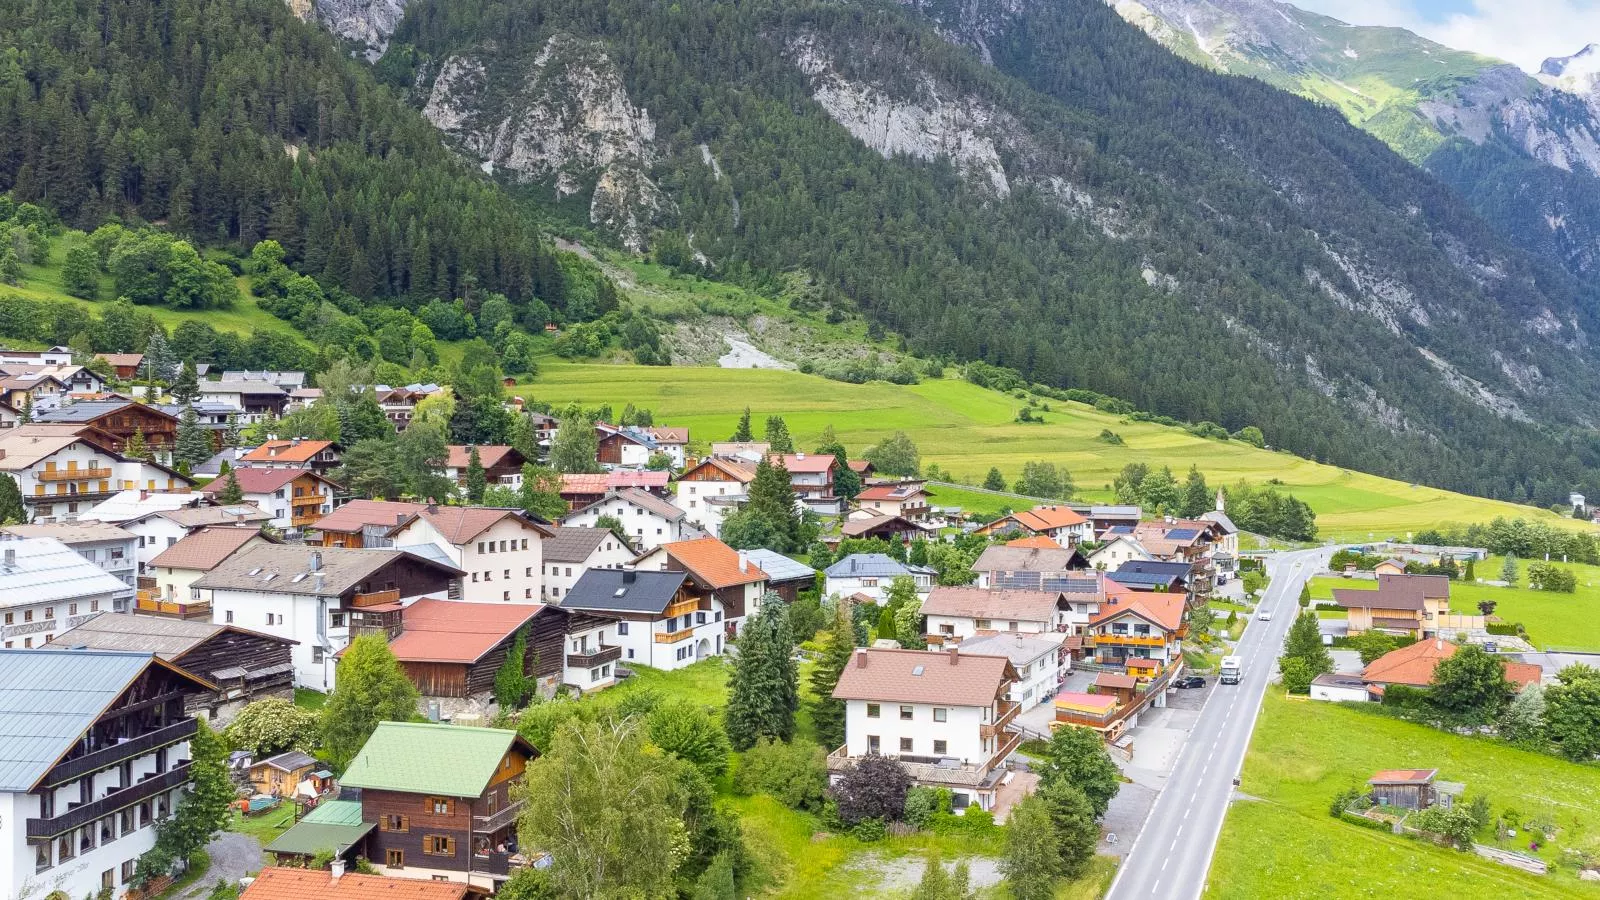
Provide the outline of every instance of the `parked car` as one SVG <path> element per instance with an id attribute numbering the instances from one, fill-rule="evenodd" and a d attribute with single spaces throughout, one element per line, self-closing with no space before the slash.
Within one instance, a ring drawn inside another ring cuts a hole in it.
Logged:
<path id="1" fill-rule="evenodd" d="M 1270 611 L 1262 610 L 1257 613 L 1257 619 L 1264 622 L 1272 620 Z"/>
<path id="2" fill-rule="evenodd" d="M 1202 676 L 1191 675 L 1178 679 L 1175 683 L 1175 687 L 1179 689 L 1185 689 L 1204 688 L 1206 681 Z"/>

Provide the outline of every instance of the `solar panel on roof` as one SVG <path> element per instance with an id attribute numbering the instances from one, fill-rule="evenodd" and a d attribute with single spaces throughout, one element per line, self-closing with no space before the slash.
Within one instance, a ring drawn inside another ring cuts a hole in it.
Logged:
<path id="1" fill-rule="evenodd" d="M 1189 540 L 1194 538 L 1200 533 L 1195 529 L 1174 529 L 1167 533 L 1168 540 Z"/>

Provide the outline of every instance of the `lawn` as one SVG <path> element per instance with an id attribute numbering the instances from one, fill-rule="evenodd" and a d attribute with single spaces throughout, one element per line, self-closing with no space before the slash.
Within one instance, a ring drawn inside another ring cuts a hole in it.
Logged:
<path id="1" fill-rule="evenodd" d="M 296 706 L 309 710 L 316 711 L 322 709 L 327 699 L 327 694 L 306 688 L 295 688 L 294 695 L 294 702 Z"/>
<path id="2" fill-rule="evenodd" d="M 232 814 L 226 830 L 246 834 L 256 838 L 265 847 L 295 824 L 295 808 L 293 802 L 286 802 L 273 809 L 255 816 L 244 816 L 236 808 Z"/>
<path id="3" fill-rule="evenodd" d="M 918 444 L 924 465 L 936 464 L 964 481 L 979 481 L 992 465 L 1008 479 L 1017 477 L 1025 461 L 1045 459 L 1068 469 L 1083 500 L 1110 501 L 1109 483 L 1126 462 L 1171 466 L 1180 475 L 1195 462 L 1214 485 L 1278 478 L 1288 490 L 1313 505 L 1322 537 L 1353 540 L 1395 536 L 1448 522 L 1486 521 L 1497 516 L 1517 516 L 1573 527 L 1573 521 L 1545 511 L 1366 475 L 1231 441 L 1204 440 L 1178 428 L 1129 421 L 1080 404 L 1051 401 L 1044 425 L 1013 422 L 1021 400 L 949 377 L 904 387 L 880 382 L 854 385 L 793 372 L 699 367 L 668 368 L 574 363 L 546 357 L 537 378 L 514 392 L 559 406 L 573 401 L 592 406 L 608 403 L 617 409 L 628 403 L 651 409 L 657 422 L 688 426 L 695 441 L 707 443 L 732 434 L 741 411 L 748 405 L 758 422 L 768 414 L 782 414 L 801 447 L 811 444 L 830 423 L 853 453 L 897 431 L 906 431 Z M 961 491 L 934 500 L 990 512 L 1010 503 L 1006 498 Z M 1121 437 L 1120 445 L 1100 439 L 1103 430 Z"/>
<path id="4" fill-rule="evenodd" d="M 1338 792 L 1384 768 L 1439 768 L 1441 779 L 1466 782 L 1468 796 L 1486 794 L 1495 815 L 1514 809 L 1523 818 L 1546 816 L 1563 829 L 1539 855 L 1553 861 L 1562 846 L 1600 836 L 1600 767 L 1582 766 L 1484 740 L 1464 737 L 1333 704 L 1290 700 L 1269 691 L 1245 765 L 1241 790 L 1256 799 L 1237 802 L 1229 811 L 1209 880 L 1207 897 L 1317 896 L 1324 897 L 1416 896 L 1423 882 L 1428 893 L 1465 900 L 1481 897 L 1600 897 L 1600 887 L 1578 882 L 1572 869 L 1556 868 L 1546 877 L 1531 876 L 1473 856 L 1341 823 L 1327 815 L 1328 804 Z"/>

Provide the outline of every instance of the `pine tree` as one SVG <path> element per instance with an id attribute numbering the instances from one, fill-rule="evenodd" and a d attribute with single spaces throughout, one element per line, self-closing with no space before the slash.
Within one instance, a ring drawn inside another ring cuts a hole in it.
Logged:
<path id="1" fill-rule="evenodd" d="M 1076 879 L 1084 873 L 1093 857 L 1099 838 L 1099 830 L 1092 804 L 1080 788 L 1064 780 L 1056 780 L 1047 785 L 1041 785 L 1037 793 L 1048 809 L 1060 840 L 1063 876 Z"/>
<path id="2" fill-rule="evenodd" d="M 223 443 L 226 448 L 238 448 L 240 441 L 240 425 L 237 414 L 230 412 L 228 416 L 223 434 Z"/>
<path id="3" fill-rule="evenodd" d="M 170 349 L 163 331 L 158 328 L 150 333 L 141 364 L 141 371 L 147 381 L 153 383 L 165 383 L 171 378 L 176 365 L 176 361 Z"/>
<path id="4" fill-rule="evenodd" d="M 1284 642 L 1283 656 L 1285 660 L 1296 659 L 1303 661 L 1312 677 L 1330 672 L 1333 668 L 1331 656 L 1323 645 L 1316 613 L 1308 608 L 1297 616 Z"/>
<path id="5" fill-rule="evenodd" d="M 794 641 L 786 606 L 776 593 L 769 592 L 761 598 L 757 614 L 748 620 L 739 638 L 739 651 L 729 678 L 729 701 L 724 715 L 725 727 L 734 750 L 748 750 L 762 736 L 787 742 L 793 736 L 795 713 L 799 705 L 797 665 L 794 660 Z"/>
<path id="6" fill-rule="evenodd" d="M 30 393 L 24 393 L 22 404 L 19 410 L 19 424 L 30 424 L 33 420 L 33 395 Z"/>
<path id="7" fill-rule="evenodd" d="M 213 445 L 209 430 L 204 428 L 192 406 L 185 406 L 180 416 L 173 456 L 175 462 L 189 466 L 190 470 L 206 461 L 213 455 Z"/>
<path id="8" fill-rule="evenodd" d="M 1475 560 L 1470 556 L 1466 562 L 1464 572 L 1462 576 L 1462 580 L 1471 583 L 1476 582 L 1475 569 Z"/>
<path id="9" fill-rule="evenodd" d="M 890 606 L 885 606 L 880 609 L 876 627 L 876 640 L 898 640 L 898 633 L 893 610 Z"/>
<path id="10" fill-rule="evenodd" d="M 470 503 L 475 505 L 482 504 L 487 484 L 486 475 L 477 446 L 473 444 L 470 448 L 467 470 L 465 474 L 467 498 Z"/>
<path id="11" fill-rule="evenodd" d="M 1004 478 L 998 467 L 991 467 L 987 474 L 983 483 L 982 487 L 988 490 L 995 491 L 1005 491 L 1007 486 Z"/>
<path id="12" fill-rule="evenodd" d="M 218 493 L 218 500 L 221 504 L 230 505 L 242 503 L 244 499 L 243 492 L 238 480 L 237 470 L 229 470 L 223 490 Z"/>
<path id="13" fill-rule="evenodd" d="M 1183 487 L 1183 498 L 1181 502 L 1181 515 L 1186 518 L 1196 518 L 1211 509 L 1213 505 L 1213 499 L 1203 474 L 1192 464 Z"/>
<path id="14" fill-rule="evenodd" d="M 137 428 L 135 432 L 128 440 L 123 451 L 126 456 L 147 461 L 153 461 L 153 455 L 147 444 L 147 441 L 142 428 Z"/>
<path id="15" fill-rule="evenodd" d="M 1517 561 L 1515 554 L 1507 553 L 1500 574 L 1500 580 L 1504 582 L 1507 586 L 1516 586 L 1518 578 Z"/>
<path id="16" fill-rule="evenodd" d="M 169 392 L 173 402 L 186 406 L 193 404 L 199 398 L 199 391 L 197 371 L 196 367 L 192 360 L 186 360 L 183 364 L 178 376 L 173 383 Z"/>
<path id="17" fill-rule="evenodd" d="M 753 440 L 753 436 L 751 428 L 751 415 L 749 407 L 745 407 L 737 425 L 736 430 L 729 440 L 733 442 L 749 442 Z"/>
<path id="18" fill-rule="evenodd" d="M 784 420 L 781 416 L 774 415 L 767 418 L 765 425 L 764 440 L 769 443 L 771 452 L 789 454 L 795 451 L 794 443 Z"/>
<path id="19" fill-rule="evenodd" d="M 501 712 L 510 712 L 521 708 L 532 693 L 534 682 L 526 674 L 526 655 L 527 651 L 526 628 L 517 632 L 513 645 L 496 673 L 493 690 L 495 701 Z"/>
<path id="20" fill-rule="evenodd" d="M 21 492 L 14 477 L 8 474 L 0 473 L 0 525 L 26 524 L 28 517 Z"/>
<path id="21" fill-rule="evenodd" d="M 745 506 L 723 519 L 720 538 L 731 546 L 748 549 L 763 548 L 784 552 L 801 551 L 801 517 L 797 509 L 789 474 L 780 459 L 764 458 L 758 464 Z"/>
<path id="22" fill-rule="evenodd" d="M 834 618 L 823 651 L 809 678 L 813 696 L 812 720 L 818 743 L 829 750 L 843 744 L 845 737 L 845 701 L 833 699 L 832 695 L 841 674 L 849 663 L 855 650 L 855 634 L 850 601 L 840 597 L 835 603 Z"/>

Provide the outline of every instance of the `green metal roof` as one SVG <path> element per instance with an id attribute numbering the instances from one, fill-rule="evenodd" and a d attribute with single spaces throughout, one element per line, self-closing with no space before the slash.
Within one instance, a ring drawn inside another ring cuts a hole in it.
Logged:
<path id="1" fill-rule="evenodd" d="M 358 825 L 362 823 L 362 807 L 360 801 L 338 800 L 325 800 L 314 808 L 301 819 L 301 823 L 311 823 L 337 825 Z"/>
<path id="2" fill-rule="evenodd" d="M 481 795 L 507 752 L 517 742 L 532 756 L 535 750 L 513 731 L 497 729 L 425 723 L 382 722 L 360 751 L 340 780 L 341 786 L 455 797 L 477 797 Z"/>
<path id="3" fill-rule="evenodd" d="M 270 853 L 313 856 L 323 850 L 331 850 L 337 855 L 342 855 L 345 850 L 362 840 L 365 835 L 374 828 L 376 823 L 344 824 L 329 824 L 310 821 L 309 816 L 286 831 L 265 848 Z"/>

